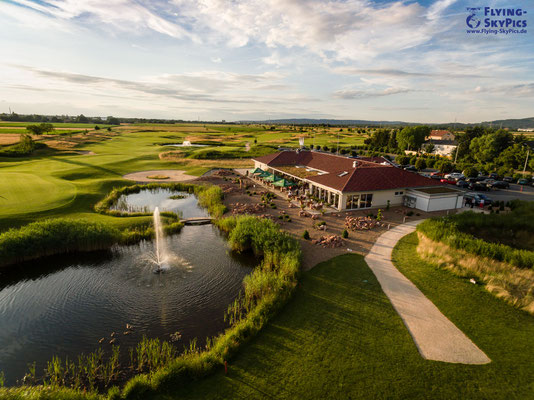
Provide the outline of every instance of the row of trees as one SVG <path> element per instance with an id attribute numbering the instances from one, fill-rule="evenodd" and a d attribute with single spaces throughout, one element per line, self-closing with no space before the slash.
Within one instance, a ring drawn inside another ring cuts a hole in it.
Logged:
<path id="1" fill-rule="evenodd" d="M 463 132 L 456 132 L 456 138 L 458 145 L 457 151 L 452 153 L 452 161 L 456 161 L 459 165 L 478 166 L 490 171 L 510 171 L 523 169 L 529 149 L 528 141 L 524 135 L 514 135 L 508 131 L 481 127 L 469 127 Z M 432 143 L 423 146 L 426 138 L 430 135 L 431 129 L 427 126 L 417 126 L 415 127 L 407 127 L 400 130 L 380 129 L 373 132 L 372 136 L 364 141 L 370 150 L 376 150 L 403 155 L 405 150 L 417 151 L 420 155 L 429 154 L 435 149 Z M 527 164 L 527 169 L 534 170 L 534 156 Z M 398 162 L 404 165 L 408 162 Z M 415 161 L 409 163 L 415 165 Z"/>
<path id="2" fill-rule="evenodd" d="M 14 113 L 0 113 L 0 121 L 21 122 L 33 122 L 56 123 L 86 123 L 97 124 L 120 125 L 121 121 L 117 118 L 109 115 L 107 118 L 97 117 L 87 117 L 82 114 L 75 116 L 64 115 L 56 116 L 52 116 L 33 114 L 26 115 Z"/>

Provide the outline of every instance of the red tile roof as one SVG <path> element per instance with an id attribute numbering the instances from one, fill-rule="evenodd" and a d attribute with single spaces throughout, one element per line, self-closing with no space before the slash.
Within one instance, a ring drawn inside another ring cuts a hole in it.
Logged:
<path id="1" fill-rule="evenodd" d="M 277 153 L 255 158 L 253 159 L 274 168 L 284 166 L 307 166 L 327 173 L 309 177 L 308 180 L 344 192 L 355 192 L 381 190 L 416 187 L 424 187 L 442 185 L 439 181 L 424 177 L 416 173 L 407 171 L 388 165 L 384 165 L 373 162 L 325 153 L 305 151 L 284 151 Z M 356 161 L 356 167 L 353 166 Z"/>

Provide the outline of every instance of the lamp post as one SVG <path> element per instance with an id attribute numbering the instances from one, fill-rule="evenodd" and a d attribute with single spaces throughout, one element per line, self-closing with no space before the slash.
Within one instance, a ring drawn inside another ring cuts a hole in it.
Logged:
<path id="1" fill-rule="evenodd" d="M 525 176 L 526 170 L 527 165 L 529 156 L 530 148 L 527 148 L 527 153 L 525 162 L 523 172 L 523 176 Z"/>

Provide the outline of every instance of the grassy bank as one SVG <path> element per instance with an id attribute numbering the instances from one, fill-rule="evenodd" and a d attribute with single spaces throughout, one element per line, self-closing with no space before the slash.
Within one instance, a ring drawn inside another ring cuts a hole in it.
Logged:
<path id="1" fill-rule="evenodd" d="M 418 254 L 424 259 L 452 272 L 462 278 L 473 279 L 482 284 L 491 293 L 518 308 L 534 314 L 534 251 L 522 249 L 531 241 L 534 234 L 534 227 L 531 221 L 534 216 L 534 205 L 517 201 L 512 203 L 512 211 L 506 215 L 494 214 L 486 215 L 469 212 L 449 217 L 429 219 L 420 224 L 417 229 L 419 239 Z M 475 236 L 491 236 L 493 243 Z M 514 242 L 516 246 L 500 243 L 500 238 L 509 243 Z"/>
<path id="2" fill-rule="evenodd" d="M 473 217 L 473 213 L 469 212 L 454 216 L 429 219 L 420 224 L 416 230 L 436 242 L 441 242 L 455 249 L 460 249 L 468 253 L 506 263 L 521 268 L 534 268 L 534 251 L 522 250 L 500 243 L 491 243 L 475 237 L 468 233 L 464 232 L 459 228 L 468 223 L 462 220 L 472 221 L 478 219 L 492 218 L 492 216 Z M 514 229 L 512 224 L 509 229 Z"/>
<path id="3" fill-rule="evenodd" d="M 518 308 L 526 311 L 534 315 L 534 270 L 520 268 L 492 259 L 471 254 L 465 251 L 453 248 L 443 243 L 433 241 L 420 232 L 418 232 L 419 244 L 416 250 L 421 258 L 451 272 L 457 276 L 467 280 L 474 279 L 491 293 Z"/>
<path id="4" fill-rule="evenodd" d="M 289 303 L 229 364 L 229 371 L 226 376 L 222 368 L 214 375 L 204 380 L 174 387 L 171 391 L 146 397 L 150 399 L 417 399 L 532 399 L 534 365 L 528 352 L 534 333 L 534 317 L 509 307 L 482 290 L 420 260 L 415 251 L 417 237 L 412 235 L 400 243 L 395 253 L 396 264 L 430 299 L 492 359 L 492 363 L 481 366 L 453 364 L 423 360 L 410 335 L 362 257 L 357 255 L 342 255 L 320 264 L 302 275 L 297 290 Z"/>

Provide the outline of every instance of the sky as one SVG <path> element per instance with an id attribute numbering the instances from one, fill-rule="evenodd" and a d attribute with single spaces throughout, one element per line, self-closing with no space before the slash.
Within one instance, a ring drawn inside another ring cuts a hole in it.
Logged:
<path id="1" fill-rule="evenodd" d="M 448 122 L 476 122 L 500 119 L 534 117 L 534 0 L 439 0 L 435 1 L 309 0 L 0 0 L 0 112 L 77 115 L 235 121 L 289 118 L 322 118 L 401 121 L 433 123 Z M 467 7 L 482 7 L 476 16 L 484 22 L 484 7 L 524 9 L 528 14 L 513 19 L 526 20 L 526 34 L 467 34 Z"/>

